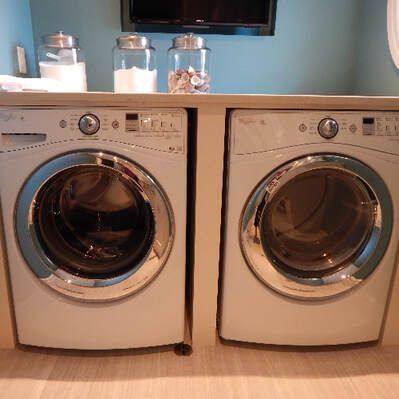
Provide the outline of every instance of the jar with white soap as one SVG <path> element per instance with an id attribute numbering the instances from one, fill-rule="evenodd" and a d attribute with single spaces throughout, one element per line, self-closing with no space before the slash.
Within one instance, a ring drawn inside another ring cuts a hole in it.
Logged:
<path id="1" fill-rule="evenodd" d="M 114 76 L 114 91 L 121 93 L 152 93 L 157 91 L 157 81 L 156 54 L 155 50 L 151 45 L 151 39 L 135 33 L 129 35 L 116 38 L 117 45 L 113 48 Z"/>
<path id="2" fill-rule="evenodd" d="M 51 79 L 57 81 L 59 91 L 72 92 L 87 92 L 87 87 L 85 57 L 84 52 L 79 45 L 79 40 L 76 36 L 68 35 L 60 31 L 42 37 L 43 44 L 38 49 L 39 67 L 41 77 Z"/>

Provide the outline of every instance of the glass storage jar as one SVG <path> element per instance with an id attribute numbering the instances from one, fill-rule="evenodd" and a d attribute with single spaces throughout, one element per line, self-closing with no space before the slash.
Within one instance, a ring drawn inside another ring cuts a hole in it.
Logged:
<path id="1" fill-rule="evenodd" d="M 61 91 L 72 92 L 83 92 L 87 91 L 86 71 L 84 52 L 79 46 L 79 40 L 76 36 L 68 35 L 60 31 L 42 37 L 43 44 L 38 47 L 38 55 L 40 74 L 42 78 L 49 78 L 58 81 L 58 86 Z"/>
<path id="2" fill-rule="evenodd" d="M 196 93 L 201 94 L 210 92 L 210 83 L 209 66 L 211 50 L 206 47 L 206 40 L 191 33 L 184 34 L 173 39 L 173 45 L 168 51 L 168 93 Z"/>
<path id="3" fill-rule="evenodd" d="M 156 54 L 155 50 L 151 45 L 151 39 L 141 36 L 136 33 L 116 38 L 117 45 L 113 48 L 114 78 L 114 92 L 137 93 L 149 93 L 157 91 L 157 81 Z"/>

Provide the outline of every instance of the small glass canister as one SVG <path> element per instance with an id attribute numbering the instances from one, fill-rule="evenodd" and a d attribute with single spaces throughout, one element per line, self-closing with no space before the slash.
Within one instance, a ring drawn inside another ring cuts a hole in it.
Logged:
<path id="1" fill-rule="evenodd" d="M 42 78 L 48 78 L 53 79 L 59 82 L 59 86 L 62 91 L 69 92 L 83 92 L 87 91 L 86 71 L 84 52 L 79 46 L 79 40 L 76 36 L 68 35 L 61 31 L 41 37 L 44 43 L 38 47 L 38 54 L 40 74 Z"/>
<path id="2" fill-rule="evenodd" d="M 210 92 L 210 83 L 209 66 L 211 50 L 206 47 L 206 40 L 191 33 L 184 34 L 173 39 L 173 45 L 168 51 L 168 93 L 193 93 L 202 94 Z"/>
<path id="3" fill-rule="evenodd" d="M 113 50 L 114 72 L 114 91 L 128 93 L 151 93 L 157 91 L 157 81 L 156 54 L 155 50 L 151 45 L 151 40 L 135 33 L 126 36 L 122 36 L 116 39 L 117 43 Z"/>

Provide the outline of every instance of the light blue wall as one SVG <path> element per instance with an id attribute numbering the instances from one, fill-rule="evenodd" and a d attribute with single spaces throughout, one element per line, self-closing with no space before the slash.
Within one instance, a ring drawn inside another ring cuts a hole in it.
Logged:
<path id="1" fill-rule="evenodd" d="M 361 3 L 360 16 L 361 24 L 358 35 L 356 76 L 355 81 L 355 93 L 361 95 L 399 95 L 399 73 L 394 64 L 390 55 L 387 37 L 386 10 L 387 0 L 363 0 Z"/>
<path id="2" fill-rule="evenodd" d="M 386 0 L 279 0 L 275 37 L 257 37 L 208 35 L 209 46 L 213 51 L 213 92 L 226 93 L 275 93 L 399 95 L 399 74 L 390 57 L 386 34 Z M 112 68 L 111 49 L 114 44 L 114 38 L 120 35 L 119 0 L 31 0 L 35 44 L 33 46 L 29 0 L 0 0 L 0 75 L 17 73 L 15 61 L 15 47 L 18 43 L 26 48 L 30 72 L 36 72 L 34 50 L 40 43 L 40 35 L 60 29 L 79 35 L 87 53 L 89 89 L 112 91 Z M 166 52 L 174 35 L 164 34 L 151 34 L 158 53 L 161 91 L 166 91 Z"/>
<path id="3" fill-rule="evenodd" d="M 362 0 L 279 0 L 276 25 L 276 33 L 274 37 L 260 37 L 207 35 L 208 45 L 213 51 L 213 61 L 211 73 L 213 82 L 213 92 L 224 93 L 291 93 L 324 94 L 350 94 L 353 88 L 358 8 Z M 120 27 L 120 0 L 31 0 L 35 47 L 40 43 L 40 37 L 44 34 L 60 30 L 79 36 L 87 54 L 88 85 L 90 90 L 112 91 L 113 87 L 111 49 L 117 36 L 121 34 Z M 166 53 L 174 34 L 150 34 L 158 55 L 160 92 L 166 90 L 167 59 Z"/>
<path id="4" fill-rule="evenodd" d="M 32 32 L 32 27 L 29 0 L 0 0 L 0 74 L 17 74 L 17 70 L 15 45 L 22 45 L 27 52 L 28 64 L 28 68 L 33 67 L 32 73 L 35 71 L 35 66 L 33 45 Z"/>

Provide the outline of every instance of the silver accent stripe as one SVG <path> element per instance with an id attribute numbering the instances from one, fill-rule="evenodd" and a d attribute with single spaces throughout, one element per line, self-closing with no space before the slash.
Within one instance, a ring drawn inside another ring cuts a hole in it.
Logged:
<path id="1" fill-rule="evenodd" d="M 175 231 L 174 217 L 170 202 L 158 183 L 145 171 L 133 162 L 117 155 L 102 152 L 82 151 L 62 155 L 42 165 L 28 178 L 19 194 L 15 210 L 15 227 L 17 239 L 22 253 L 28 265 L 34 274 L 44 283 L 53 289 L 70 297 L 86 301 L 107 301 L 116 300 L 139 291 L 152 281 L 161 271 L 170 253 L 173 243 Z M 151 248 L 139 264 L 133 265 L 131 269 L 123 275 L 106 279 L 97 279 L 83 278 L 69 273 L 62 269 L 62 265 L 54 265 L 46 255 L 38 239 L 33 222 L 33 209 L 38 194 L 45 183 L 53 176 L 61 171 L 84 165 L 95 165 L 103 167 L 110 167 L 119 173 L 129 172 L 125 177 L 132 180 L 140 187 L 143 197 L 151 206 L 155 221 L 155 236 Z M 168 232 L 160 235 L 160 231 Z"/>

